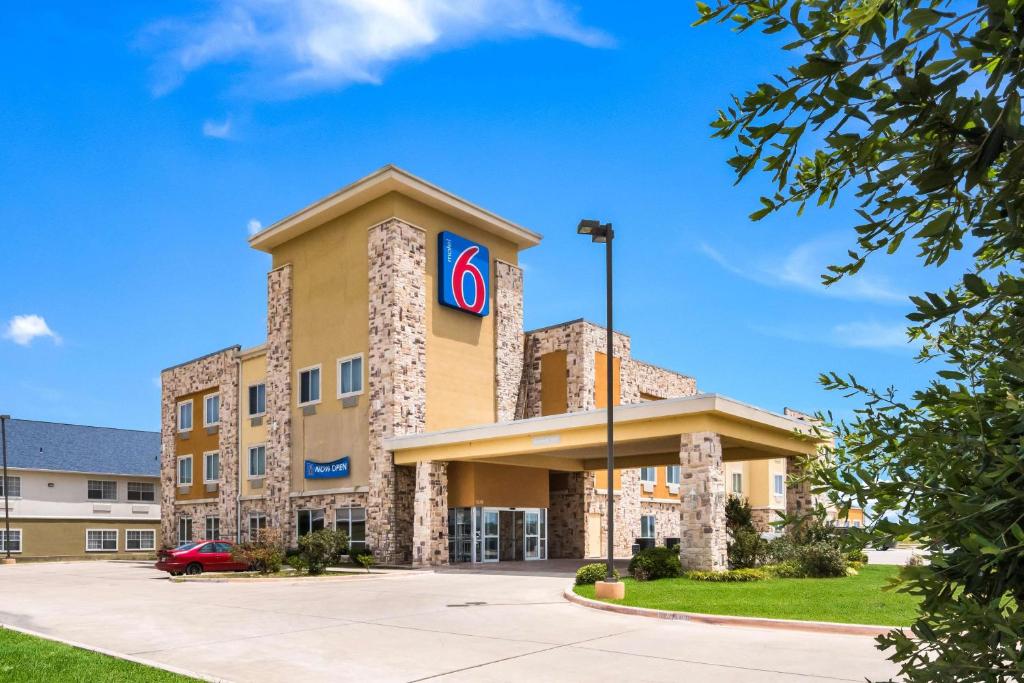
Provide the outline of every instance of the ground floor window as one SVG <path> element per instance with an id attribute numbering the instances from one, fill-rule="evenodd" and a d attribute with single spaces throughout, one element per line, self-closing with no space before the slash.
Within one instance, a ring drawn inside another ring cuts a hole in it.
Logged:
<path id="1" fill-rule="evenodd" d="M 155 549 L 155 530 L 136 530 L 130 529 L 125 531 L 125 549 L 137 551 L 151 550 Z"/>
<path id="2" fill-rule="evenodd" d="M 118 530 L 93 530 L 91 529 L 87 531 L 87 539 L 86 551 L 117 551 Z"/>
<path id="3" fill-rule="evenodd" d="M 325 510 L 321 509 L 315 509 L 311 510 L 298 510 L 298 519 L 297 530 L 300 537 L 312 532 L 324 529 Z"/>
<path id="4" fill-rule="evenodd" d="M 742 494 L 743 489 L 742 486 L 742 473 L 732 473 L 732 492 L 737 495 Z"/>
<path id="5" fill-rule="evenodd" d="M 336 508 L 335 515 L 335 529 L 344 531 L 348 536 L 350 548 L 354 550 L 363 550 L 366 546 L 366 512 L 364 507 L 350 507 L 348 508 Z"/>
<path id="6" fill-rule="evenodd" d="M 0 552 L 5 552 L 18 553 L 22 552 L 22 529 L 10 529 L 8 536 L 4 529 L 0 529 Z"/>
<path id="7" fill-rule="evenodd" d="M 774 486 L 774 493 L 779 496 L 784 495 L 785 491 L 784 480 L 784 475 L 780 474 L 775 474 L 773 478 Z"/>
<path id="8" fill-rule="evenodd" d="M 250 513 L 248 519 L 248 527 L 249 539 L 254 541 L 259 539 L 260 531 L 267 528 L 267 518 L 265 514 L 261 513 Z"/>
<path id="9" fill-rule="evenodd" d="M 178 523 L 178 545 L 190 542 L 192 541 L 193 533 L 193 527 L 191 517 L 184 516 L 179 518 Z"/>
<path id="10" fill-rule="evenodd" d="M 207 516 L 205 520 L 205 528 L 206 534 L 205 538 L 208 540 L 215 540 L 219 539 L 220 535 L 219 518 L 215 516 Z"/>
<path id="11" fill-rule="evenodd" d="M 640 537 L 652 539 L 655 538 L 655 515 L 643 515 L 641 518 L 641 530 Z"/>

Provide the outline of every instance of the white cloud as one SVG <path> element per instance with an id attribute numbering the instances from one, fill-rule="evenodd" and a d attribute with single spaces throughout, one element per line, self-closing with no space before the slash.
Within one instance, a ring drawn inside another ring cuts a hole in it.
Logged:
<path id="1" fill-rule="evenodd" d="M 189 73 L 215 63 L 237 63 L 249 68 L 251 78 L 246 91 L 252 95 L 254 88 L 267 86 L 268 94 L 293 94 L 305 90 L 336 88 L 353 83 L 380 83 L 388 67 L 404 59 L 415 58 L 485 40 L 547 36 L 598 48 L 613 45 L 612 37 L 602 31 L 581 25 L 562 0 L 220 0 L 213 12 L 198 18 L 164 20 L 147 28 L 144 39 L 164 42 L 155 92 L 161 95 L 179 86 Z"/>
<path id="2" fill-rule="evenodd" d="M 212 120 L 205 120 L 202 127 L 203 136 L 220 139 L 227 139 L 231 136 L 232 128 L 232 122 L 230 117 L 221 122 L 216 122 Z"/>
<path id="3" fill-rule="evenodd" d="M 17 315 L 11 318 L 6 329 L 3 334 L 4 338 L 8 339 L 21 346 L 28 346 L 38 337 L 50 337 L 54 343 L 60 344 L 61 338 L 48 325 L 43 317 L 33 314 Z"/>
<path id="4" fill-rule="evenodd" d="M 811 241 L 798 246 L 788 253 L 758 262 L 754 261 L 739 263 L 730 260 L 708 243 L 699 243 L 698 249 L 722 268 L 740 277 L 772 287 L 790 287 L 822 295 L 833 296 L 850 300 L 862 300 L 880 303 L 906 303 L 908 298 L 884 277 L 862 271 L 827 287 L 821 283 L 821 275 L 830 261 L 829 252 L 834 252 L 835 238 L 825 238 Z"/>
<path id="5" fill-rule="evenodd" d="M 251 218 L 247 223 L 247 231 L 250 236 L 254 235 L 260 231 L 263 227 L 262 222 L 255 218 Z"/>
<path id="6" fill-rule="evenodd" d="M 852 321 L 836 324 L 831 327 L 801 326 L 753 326 L 754 330 L 763 335 L 799 342 L 822 344 L 843 348 L 892 351 L 897 350 L 917 351 L 920 344 L 907 338 L 906 323 L 882 323 L 875 321 Z"/>

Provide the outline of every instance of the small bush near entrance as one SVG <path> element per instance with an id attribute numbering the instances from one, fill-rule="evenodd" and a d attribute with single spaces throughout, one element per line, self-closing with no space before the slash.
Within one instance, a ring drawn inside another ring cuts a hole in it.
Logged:
<path id="1" fill-rule="evenodd" d="M 634 579 L 641 581 L 656 580 L 656 579 L 677 577 L 681 575 L 682 571 L 678 550 L 664 547 L 655 547 L 641 550 L 630 561 L 629 570 Z"/>
<path id="2" fill-rule="evenodd" d="M 280 530 L 272 528 L 260 529 L 256 539 L 233 546 L 231 551 L 234 559 L 247 563 L 250 570 L 263 574 L 275 573 L 280 571 L 284 558 L 282 547 Z"/>
<path id="3" fill-rule="evenodd" d="M 369 557 L 372 565 L 374 562 L 374 550 L 368 546 L 361 549 L 355 549 L 349 548 L 347 551 L 349 560 L 353 565 L 366 567 L 365 561 L 366 562 L 365 558 Z"/>
<path id="4" fill-rule="evenodd" d="M 729 568 L 734 569 L 755 568 L 765 563 L 768 555 L 768 542 L 763 539 L 753 524 L 753 514 L 749 502 L 745 499 L 733 495 L 728 498 L 726 506 L 726 524 L 729 535 L 727 548 Z"/>
<path id="5" fill-rule="evenodd" d="M 761 581 L 769 578 L 769 574 L 761 569 L 745 568 L 722 571 L 690 571 L 684 574 L 685 578 L 695 581 L 716 582 L 740 582 Z"/>
<path id="6" fill-rule="evenodd" d="M 840 549 L 834 545 L 827 542 L 819 542 L 797 547 L 794 559 L 802 575 L 808 577 L 822 578 L 846 576 L 847 561 Z"/>
<path id="7" fill-rule="evenodd" d="M 347 551 L 348 539 L 344 532 L 326 529 L 322 529 L 307 534 L 299 538 L 299 555 L 305 563 L 309 575 L 318 575 L 323 574 L 329 565 L 336 562 L 339 557 Z"/>
<path id="8" fill-rule="evenodd" d="M 599 581 L 603 581 L 606 576 L 606 563 L 592 563 L 581 566 L 576 572 L 575 585 L 592 585 Z M 613 570 L 615 578 L 619 578 L 618 570 Z"/>

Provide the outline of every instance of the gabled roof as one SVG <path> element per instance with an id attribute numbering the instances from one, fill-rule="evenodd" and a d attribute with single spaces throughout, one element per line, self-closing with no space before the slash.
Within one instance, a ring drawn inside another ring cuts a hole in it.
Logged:
<path id="1" fill-rule="evenodd" d="M 541 235 L 502 218 L 445 190 L 393 165 L 388 165 L 375 172 L 267 227 L 249 238 L 250 247 L 268 252 L 280 244 L 390 192 L 398 192 L 512 242 L 521 250 L 536 245 L 541 241 Z"/>
<path id="2" fill-rule="evenodd" d="M 12 419 L 7 422 L 8 467 L 15 468 L 122 475 L 159 476 L 160 466 L 161 436 L 159 432 L 129 430 L 16 419 Z"/>

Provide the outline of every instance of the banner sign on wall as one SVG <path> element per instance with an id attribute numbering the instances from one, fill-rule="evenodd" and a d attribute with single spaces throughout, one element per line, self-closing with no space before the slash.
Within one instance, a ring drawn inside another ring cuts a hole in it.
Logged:
<path id="1" fill-rule="evenodd" d="M 350 458 L 346 456 L 330 462 L 318 462 L 305 460 L 305 479 L 313 479 L 340 478 L 349 476 L 349 470 Z"/>
<path id="2" fill-rule="evenodd" d="M 439 302 L 443 305 L 482 317 L 489 314 L 489 252 L 486 247 L 448 231 L 444 231 L 439 234 L 438 261 L 438 290 Z"/>

